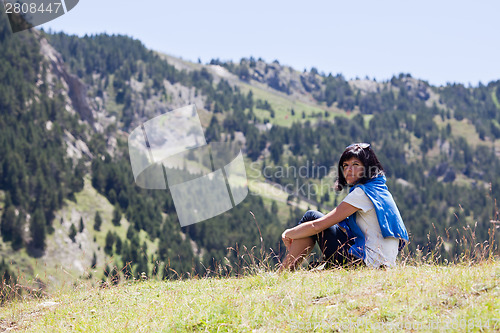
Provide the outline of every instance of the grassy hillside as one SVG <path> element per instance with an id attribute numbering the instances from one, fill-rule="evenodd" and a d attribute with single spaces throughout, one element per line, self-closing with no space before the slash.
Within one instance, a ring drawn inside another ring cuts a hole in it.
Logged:
<path id="1" fill-rule="evenodd" d="M 0 315 L 0 330 L 16 329 L 40 332 L 68 331 L 101 332 L 105 331 L 136 332 L 167 331 L 253 332 L 288 331 L 292 332 L 315 331 L 444 331 L 491 331 L 500 329 L 500 261 L 489 260 L 477 265 L 463 264 L 444 266 L 420 264 L 415 265 L 403 264 L 398 269 L 378 270 L 363 268 L 348 270 L 302 271 L 281 274 L 263 271 L 241 278 L 226 278 L 218 276 L 180 281 L 150 281 L 132 282 L 115 287 L 103 288 L 88 286 L 84 280 L 70 288 L 53 293 L 46 299 L 12 303 L 3 308 Z"/>
<path id="2" fill-rule="evenodd" d="M 109 230 L 125 241 L 128 228 L 130 224 L 123 216 L 120 226 L 114 226 L 111 221 L 113 214 L 113 207 L 106 198 L 99 194 L 90 184 L 90 179 L 85 178 L 85 185 L 83 190 L 75 195 L 75 201 L 67 201 L 64 208 L 56 212 L 56 217 L 53 224 L 54 232 L 47 236 L 47 247 L 43 256 L 38 258 L 29 256 L 26 249 L 15 251 L 6 243 L 0 239 L 0 256 L 15 268 L 14 272 L 19 279 L 19 283 L 25 285 L 33 285 L 33 280 L 39 279 L 47 284 L 48 291 L 58 288 L 67 283 L 72 283 L 76 278 L 91 275 L 98 279 L 103 275 L 102 271 L 106 265 L 113 266 L 114 262 L 121 262 L 121 257 L 115 254 L 112 258 L 104 253 L 104 249 L 106 242 L 105 238 Z M 145 231 L 141 230 L 139 234 L 140 244 L 146 242 L 149 256 L 155 252 L 158 246 L 158 241 L 153 242 L 148 237 Z M 97 211 L 101 214 L 103 221 L 99 232 L 94 229 L 94 218 Z M 72 224 L 76 227 L 77 233 L 73 242 L 69 237 L 70 229 Z M 80 218 L 82 218 L 84 227 L 82 231 L 79 231 Z M 94 254 L 96 258 L 96 266 L 91 266 Z"/>

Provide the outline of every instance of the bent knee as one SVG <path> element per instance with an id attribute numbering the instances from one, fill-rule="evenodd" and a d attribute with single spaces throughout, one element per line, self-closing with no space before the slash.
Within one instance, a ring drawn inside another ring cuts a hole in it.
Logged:
<path id="1" fill-rule="evenodd" d="M 324 214 L 318 211 L 314 210 L 308 210 L 303 216 L 301 219 L 298 223 L 299 224 L 306 222 L 315 220 L 320 218 L 325 215 Z"/>

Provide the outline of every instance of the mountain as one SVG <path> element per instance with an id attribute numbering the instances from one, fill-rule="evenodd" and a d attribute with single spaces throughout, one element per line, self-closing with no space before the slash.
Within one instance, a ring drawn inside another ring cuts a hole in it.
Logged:
<path id="1" fill-rule="evenodd" d="M 38 276 L 38 283 L 63 283 L 65 278 L 104 278 L 109 275 L 136 276 L 185 277 L 223 269 L 232 262 L 244 263 L 246 250 L 274 256 L 275 263 L 283 253 L 279 238 L 283 229 L 296 223 L 307 207 L 325 209 L 338 204 L 345 194 L 332 192 L 338 158 L 345 147 L 353 142 L 370 142 L 385 168 L 389 187 L 400 209 L 411 238 L 408 250 L 415 254 L 438 248 L 443 260 L 459 259 L 461 247 L 471 234 L 479 241 L 489 240 L 493 220 L 498 220 L 495 199 L 500 197 L 498 171 L 500 151 L 500 80 L 475 87 L 453 84 L 437 87 L 403 73 L 383 82 L 368 80 L 346 80 L 343 76 L 321 73 L 316 69 L 299 72 L 276 61 L 270 63 L 250 57 L 237 63 L 214 60 L 207 64 L 193 63 L 149 50 L 138 40 L 119 35 L 69 36 L 63 33 L 51 34 L 36 30 L 11 34 L 5 16 L 0 16 L 0 222 L 2 263 L 0 269 L 17 278 Z M 245 157 L 250 195 L 232 210 L 201 223 L 181 228 L 170 191 L 143 190 L 135 185 L 127 149 L 128 133 L 148 119 L 189 104 L 196 104 L 207 141 L 231 141 L 241 146 Z"/>

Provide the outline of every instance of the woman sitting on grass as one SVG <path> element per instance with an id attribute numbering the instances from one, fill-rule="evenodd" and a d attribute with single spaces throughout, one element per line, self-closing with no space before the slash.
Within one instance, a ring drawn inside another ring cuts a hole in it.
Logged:
<path id="1" fill-rule="evenodd" d="M 340 159 L 338 166 L 338 176 L 335 186 L 336 191 L 340 191 L 346 186 L 350 186 L 349 194 L 345 198 L 335 209 L 325 215 L 317 211 L 308 210 L 296 226 L 283 232 L 282 239 L 287 249 L 287 253 L 280 270 L 297 268 L 300 264 L 310 253 L 317 241 L 326 262 L 341 266 L 358 263 L 363 263 L 370 267 L 394 267 L 398 253 L 408 240 L 408 235 L 398 209 L 386 185 L 386 179 L 382 166 L 368 143 L 358 143 L 347 146 Z"/>

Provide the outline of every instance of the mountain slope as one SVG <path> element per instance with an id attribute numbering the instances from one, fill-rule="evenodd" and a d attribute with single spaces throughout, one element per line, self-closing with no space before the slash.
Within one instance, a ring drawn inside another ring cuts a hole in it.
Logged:
<path id="1" fill-rule="evenodd" d="M 35 30 L 10 35 L 3 15 L 0 19 L 0 57 L 4 65 L 0 70 L 0 193 L 2 253 L 20 263 L 25 257 L 32 267 L 34 257 L 49 263 L 73 256 L 64 266 L 81 267 L 71 274 L 88 274 L 95 251 L 98 267 L 92 271 L 99 278 L 112 269 L 127 267 L 123 275 L 173 277 L 202 274 L 239 257 L 230 249 L 256 247 L 275 254 L 275 265 L 283 253 L 280 236 L 283 229 L 296 223 L 307 207 L 320 209 L 337 205 L 345 194 L 332 192 L 338 156 L 351 142 L 371 142 L 386 170 L 390 187 L 411 235 L 409 250 L 416 253 L 439 244 L 444 248 L 442 259 L 453 260 L 461 255 L 457 241 L 464 238 L 464 228 L 474 228 L 478 241 L 488 240 L 492 220 L 499 219 L 494 199 L 500 197 L 500 181 L 496 171 L 500 166 L 500 132 L 499 81 L 474 87 L 453 84 L 436 88 L 404 73 L 385 82 L 362 80 L 346 81 L 343 76 L 320 73 L 315 69 L 301 73 L 275 62 L 269 64 L 262 60 L 242 59 L 238 65 L 214 60 L 209 64 L 194 64 L 146 49 L 141 42 L 125 36 L 69 36 L 62 33 L 49 35 Z M 202 223 L 180 229 L 170 191 L 143 190 L 135 186 L 128 156 L 127 137 L 131 130 L 153 117 L 188 104 L 197 106 L 208 141 L 232 140 L 240 145 L 244 154 L 252 194 L 232 210 Z M 77 233 L 74 241 L 68 242 L 71 224 L 77 228 L 79 215 L 86 216 L 84 229 L 89 233 Z M 91 231 L 97 206 L 103 211 L 102 231 Z M 79 198 L 94 191 L 94 204 L 81 204 Z M 124 218 L 121 226 L 112 225 L 115 214 Z M 64 246 L 73 249 L 70 255 L 62 255 Z M 117 249 L 115 233 L 120 236 L 121 246 Z M 73 265 L 79 256 L 81 265 Z"/>

